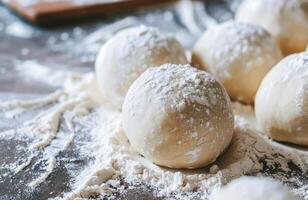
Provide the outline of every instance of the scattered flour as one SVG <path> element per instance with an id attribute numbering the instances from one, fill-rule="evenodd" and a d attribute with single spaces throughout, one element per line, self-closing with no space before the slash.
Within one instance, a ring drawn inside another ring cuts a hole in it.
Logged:
<path id="1" fill-rule="evenodd" d="M 236 114 L 236 124 L 235 135 L 232 143 L 228 150 L 212 165 L 207 168 L 196 170 L 175 170 L 159 167 L 137 154 L 130 146 L 121 129 L 121 113 L 112 113 L 109 111 L 100 110 L 101 120 L 102 124 L 97 130 L 93 130 L 92 135 L 96 144 L 92 146 L 96 156 L 96 164 L 85 171 L 86 176 L 76 182 L 76 188 L 73 192 L 68 194 L 65 198 L 72 199 L 83 197 L 98 196 L 104 194 L 112 193 L 115 187 L 121 188 L 120 181 L 116 182 L 116 187 L 114 181 L 123 179 L 126 182 L 133 185 L 140 182 L 156 189 L 156 195 L 172 198 L 176 192 L 178 199 L 184 199 L 188 193 L 190 198 L 197 197 L 201 199 L 207 199 L 212 191 L 219 189 L 222 185 L 237 177 L 246 174 L 251 174 L 263 171 L 263 164 L 259 161 L 263 158 L 266 158 L 269 165 L 279 164 L 286 172 L 290 170 L 287 164 L 291 160 L 305 172 L 307 164 L 307 152 L 285 147 L 270 141 L 255 131 L 253 121 L 253 113 L 251 108 L 235 103 L 234 107 Z M 278 154 L 282 160 L 275 159 Z M 295 190 L 296 194 L 299 191 Z"/>
<path id="2" fill-rule="evenodd" d="M 234 66 L 238 65 L 244 61 L 246 66 L 245 72 L 248 73 L 251 68 L 256 66 L 256 64 L 263 63 L 271 61 L 271 62 L 275 63 L 272 57 L 276 58 L 280 57 L 278 53 L 281 53 L 277 50 L 275 40 L 269 35 L 270 34 L 259 27 L 247 24 L 231 21 L 228 21 L 213 29 L 207 33 L 209 37 L 214 38 L 215 43 L 210 43 L 210 48 L 216 49 L 211 55 L 216 62 L 217 68 L 215 74 L 221 74 L 220 77 L 230 78 Z M 271 58 L 267 55 L 272 53 Z M 224 71 L 220 69 L 225 68 Z"/>
<path id="3" fill-rule="evenodd" d="M 7 26 L 5 31 L 6 33 L 7 34 L 15 37 L 26 38 L 30 38 L 34 36 L 34 32 L 32 28 L 28 25 L 22 22 L 17 21 Z"/>
<path id="4" fill-rule="evenodd" d="M 124 29 L 131 27 L 143 25 L 150 26 L 154 26 L 166 31 L 167 32 L 172 34 L 186 49 L 191 49 L 195 41 L 195 39 L 199 37 L 205 29 L 218 23 L 217 21 L 207 13 L 205 5 L 201 2 L 195 1 L 183 0 L 175 4 L 174 8 L 169 7 L 156 12 L 146 13 L 139 11 L 137 16 L 129 16 L 115 21 L 109 24 L 103 24 L 94 31 L 86 35 L 79 29 L 74 30 L 72 35 L 70 33 L 70 39 L 66 40 L 58 39 L 52 36 L 48 39 L 49 48 L 59 51 L 64 51 L 68 53 L 67 49 L 73 52 L 74 55 L 80 55 L 81 62 L 84 63 L 94 61 L 96 54 L 104 43 L 110 38 L 118 32 Z M 62 33 L 66 36 L 65 32 Z"/>
<path id="5" fill-rule="evenodd" d="M 16 174 L 23 171 L 34 162 L 45 162 L 38 175 L 29 181 L 25 180 L 30 188 L 38 188 L 53 173 L 58 162 L 58 155 L 66 150 L 79 137 L 90 137 L 89 141 L 84 143 L 80 153 L 95 158 L 79 173 L 72 174 L 74 180 L 71 184 L 71 191 L 54 199 L 78 199 L 94 197 L 101 198 L 117 199 L 117 195 L 131 188 L 138 190 L 142 184 L 152 188 L 155 196 L 161 196 L 167 199 L 208 199 L 209 195 L 231 180 L 244 174 L 270 176 L 287 184 L 293 188 L 293 192 L 301 196 L 304 200 L 308 200 L 307 170 L 308 162 L 308 155 L 307 150 L 274 142 L 256 130 L 254 115 L 252 107 L 234 103 L 233 107 L 235 114 L 235 134 L 230 146 L 222 156 L 214 163 L 208 167 L 196 170 L 174 170 L 157 166 L 139 155 L 131 148 L 126 137 L 121 128 L 121 113 L 113 112 L 97 106 L 97 95 L 94 74 L 82 74 L 63 71 L 57 71 L 33 61 L 21 62 L 19 67 L 29 69 L 19 71 L 27 77 L 60 88 L 45 97 L 29 100 L 16 100 L 0 102 L 0 109 L 7 118 L 13 118 L 31 109 L 44 108 L 42 112 L 20 124 L 16 129 L 12 129 L 1 132 L 0 138 L 13 139 L 19 139 L 29 143 L 29 155 L 23 158 L 19 158 L 14 163 L 0 164 L 1 169 L 7 168 L 11 172 Z M 63 50 L 67 50 L 64 46 L 93 56 L 105 41 L 121 29 L 143 23 L 138 18 L 130 17 L 99 29 L 80 41 L 72 40 L 71 35 L 62 34 L 60 39 L 66 40 L 58 43 L 57 39 L 52 36 L 47 43 L 53 47 L 58 45 Z M 181 5 L 177 7 L 179 13 L 187 8 L 196 12 L 187 13 L 180 20 L 190 32 L 183 31 L 180 26 L 176 28 L 175 35 L 187 48 L 191 42 L 186 36 L 190 33 L 197 36 L 203 28 L 215 25 L 217 21 L 208 17 L 204 7 L 196 6 L 191 6 L 189 1 L 183 1 Z M 26 25 L 17 22 L 3 28 L 6 33 L 15 37 L 31 38 L 35 32 Z M 89 135 L 84 136 L 78 123 L 88 126 L 91 131 Z M 164 21 L 174 17 L 172 12 L 166 11 Z M 144 25 L 150 23 L 153 19 L 153 15 L 147 15 Z M 37 0 L 22 0 L 24 4 L 35 3 Z M 224 10 L 218 10 L 219 15 L 226 16 Z M 81 32 L 78 28 L 75 32 L 80 36 Z M 88 123 L 87 118 L 97 123 Z M 0 174 L 0 179 L 8 174 Z M 231 5 L 233 11 L 237 6 Z M 68 127 L 66 131 L 62 126 Z M 39 161 L 34 160 L 39 156 Z"/>
<path id="6" fill-rule="evenodd" d="M 72 185 L 72 191 L 56 199 L 72 199 L 98 197 L 116 198 L 116 194 L 125 191 L 127 187 L 123 186 L 123 181 L 131 186 L 138 188 L 138 184 L 146 185 L 153 189 L 155 195 L 174 199 L 207 199 L 212 192 L 217 190 L 223 185 L 235 178 L 247 174 L 264 174 L 266 167 L 270 168 L 276 166 L 285 174 L 292 171 L 289 166 L 290 162 L 294 163 L 304 174 L 307 170 L 308 154 L 305 150 L 301 150 L 271 141 L 263 135 L 256 131 L 255 126 L 253 109 L 249 106 L 244 106 L 238 103 L 233 104 L 236 125 L 235 132 L 231 145 L 223 155 L 213 164 L 205 168 L 194 170 L 174 170 L 157 166 L 139 155 L 131 148 L 127 139 L 121 128 L 121 113 L 99 108 L 91 99 L 91 95 L 88 91 L 95 90 L 93 74 L 79 75 L 78 80 L 75 73 L 69 76 L 68 72 L 63 72 L 62 88 L 43 98 L 35 100 L 4 102 L 0 104 L 1 108 L 7 111 L 14 109 L 27 109 L 48 104 L 53 105 L 49 109 L 27 122 L 20 128 L 26 133 L 29 129 L 33 130 L 32 137 L 40 138 L 33 141 L 32 148 L 33 153 L 41 149 L 45 149 L 46 166 L 44 171 L 36 178 L 27 184 L 31 187 L 37 187 L 48 178 L 54 169 L 58 153 L 65 150 L 74 139 L 74 134 L 67 134 L 61 143 L 54 145 L 55 141 L 62 137 L 62 131 L 58 128 L 61 122 L 60 118 L 65 117 L 64 123 L 70 127 L 74 127 L 73 118 L 89 115 L 91 109 L 98 113 L 98 117 L 93 119 L 100 123 L 97 127 L 93 127 L 90 134 L 91 140 L 87 145 L 85 154 L 94 155 L 94 161 L 90 163 L 76 176 L 75 181 Z M 293 191 L 308 200 L 307 187 L 299 178 L 285 179 L 284 175 L 275 174 L 274 178 L 297 185 Z M 31 155 L 23 164 L 11 165 L 12 170 L 18 173 L 31 163 Z M 59 71 L 50 71 L 49 77 L 45 75 L 44 79 L 60 73 Z M 13 131 L 7 134 L 15 135 Z"/>
<path id="7" fill-rule="evenodd" d="M 51 106 L 50 108 L 46 108 L 45 112 L 41 112 L 24 123 L 15 131 L 8 130 L 0 135 L 4 137 L 8 134 L 17 134 L 21 132 L 25 134 L 30 138 L 34 138 L 34 142 L 30 146 L 30 151 L 34 152 L 27 161 L 15 167 L 14 172 L 18 173 L 31 164 L 32 158 L 36 156 L 39 150 L 45 149 L 52 147 L 55 137 L 56 139 L 61 132 L 60 127 L 62 117 L 64 117 L 67 124 L 71 123 L 67 121 L 72 121 L 73 117 L 76 117 L 88 114 L 88 109 L 93 107 L 94 102 L 90 98 L 85 92 L 80 92 L 85 85 L 90 84 L 89 79 L 93 80 L 93 74 L 84 75 L 63 71 L 53 71 L 44 66 L 32 61 L 26 61 L 23 66 L 26 67 L 32 66 L 33 67 L 28 69 L 33 73 L 25 74 L 25 75 L 35 80 L 38 80 L 49 83 L 54 86 L 56 84 L 62 84 L 62 88 L 44 97 L 30 100 L 18 100 L 4 101 L 0 102 L 0 107 L 6 117 L 13 118 L 18 114 L 38 107 Z M 40 185 L 52 172 L 55 166 L 56 160 L 56 156 L 68 146 L 73 139 L 73 138 L 70 134 L 64 141 L 56 146 L 56 148 L 47 151 L 46 160 L 47 165 L 45 171 L 38 177 L 29 184 L 29 186 L 34 188 Z M 68 117 L 67 112 L 70 112 L 73 116 Z M 57 149 L 60 147 L 64 149 Z M 24 70 L 25 73 L 28 70 Z"/>

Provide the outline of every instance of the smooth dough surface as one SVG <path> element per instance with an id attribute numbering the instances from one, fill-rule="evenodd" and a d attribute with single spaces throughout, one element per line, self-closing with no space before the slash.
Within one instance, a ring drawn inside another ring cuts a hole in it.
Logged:
<path id="1" fill-rule="evenodd" d="M 132 146 L 141 154 L 158 165 L 166 166 L 172 168 L 196 168 L 201 167 L 213 162 L 226 148 L 229 144 L 233 135 L 234 121 L 233 113 L 228 95 L 222 85 L 208 73 L 194 68 L 188 65 L 167 65 L 156 68 L 150 68 L 137 79 L 130 88 L 123 104 L 123 128 Z"/>
<path id="2" fill-rule="evenodd" d="M 179 42 L 172 36 L 162 33 L 158 29 L 144 26 L 137 27 L 129 28 L 120 32 L 114 36 L 104 44 L 97 57 L 95 65 L 96 74 L 100 90 L 102 94 L 103 102 L 110 107 L 114 109 L 121 109 L 123 101 L 129 87 L 136 78 L 149 67 L 158 66 L 165 63 L 182 64 L 187 64 L 188 62 L 186 58 L 185 51 Z"/>
<path id="3" fill-rule="evenodd" d="M 278 182 L 274 180 L 269 178 L 253 177 L 241 177 L 231 182 L 224 187 L 219 191 L 215 192 L 211 197 L 210 200 L 297 200 L 297 198 L 286 188 Z"/>
<path id="4" fill-rule="evenodd" d="M 233 21 L 229 21 L 216 26 L 206 31 L 196 44 L 193 50 L 192 59 L 193 65 L 197 67 L 205 70 L 211 73 L 222 82 L 231 98 L 249 104 L 253 103 L 255 95 L 261 81 L 265 75 L 282 57 L 282 55 L 277 42 L 270 34 L 261 27 Z"/>
<path id="5" fill-rule="evenodd" d="M 276 140 L 281 141 L 304 145 L 308 146 L 308 52 L 299 53 L 291 55 L 285 58 L 274 67 L 266 76 L 262 82 L 256 96 L 255 107 L 256 118 L 260 129 L 270 137 Z"/>
<path id="6" fill-rule="evenodd" d="M 281 48 L 283 53 L 287 55 L 298 52 L 304 51 L 305 47 L 308 42 L 308 0 L 245 0 L 241 5 L 238 10 L 235 18 L 239 21 L 260 25 L 267 30 L 274 36 L 275 36 L 280 43 Z"/>

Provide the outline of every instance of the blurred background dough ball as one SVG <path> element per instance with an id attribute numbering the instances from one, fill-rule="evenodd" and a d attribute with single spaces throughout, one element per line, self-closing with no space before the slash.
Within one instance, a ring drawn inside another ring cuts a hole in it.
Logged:
<path id="1" fill-rule="evenodd" d="M 272 138 L 279 141 L 291 142 L 292 143 L 304 145 L 308 146 L 308 52 L 299 53 L 291 55 L 285 58 L 274 67 L 266 76 L 262 82 L 256 96 L 255 105 L 255 111 L 258 124 L 263 132 L 267 134 Z"/>
<path id="2" fill-rule="evenodd" d="M 244 1 L 239 8 L 236 15 L 236 19 L 240 21 L 259 25 L 266 29 L 274 36 L 279 40 L 282 52 L 286 55 L 298 52 L 304 51 L 306 45 L 308 41 L 308 0 L 244 0 Z"/>
<path id="3" fill-rule="evenodd" d="M 193 48 L 192 62 L 194 66 L 205 70 L 211 73 L 222 82 L 231 98 L 248 104 L 253 103 L 255 95 L 261 81 L 265 75 L 282 57 L 281 52 L 277 43 L 271 35 L 261 27 L 233 21 L 229 21 L 213 27 L 206 31 Z"/>
<path id="4" fill-rule="evenodd" d="M 229 98 L 223 86 L 208 73 L 194 68 L 188 65 L 173 65 L 167 64 L 160 67 L 147 69 L 133 84 L 130 88 L 123 104 L 123 128 L 132 146 L 141 154 L 158 165 L 165 166 L 172 168 L 196 168 L 204 166 L 215 161 L 218 156 L 224 151 L 229 144 L 233 135 L 234 119 Z"/>
<path id="5" fill-rule="evenodd" d="M 272 179 L 263 177 L 242 177 L 237 179 L 236 179 L 231 182 L 224 187 L 219 191 L 214 192 L 211 196 L 210 200 L 298 200 L 288 189 L 278 182 Z"/>
<path id="6" fill-rule="evenodd" d="M 95 65 L 97 78 L 100 90 L 101 90 L 103 101 L 110 107 L 116 109 L 120 109 L 127 91 L 129 87 L 136 78 L 149 67 L 156 66 L 167 63 L 182 64 L 187 64 L 188 62 L 186 58 L 185 51 L 179 42 L 173 37 L 167 34 L 162 33 L 158 29 L 144 26 L 140 26 L 123 30 L 107 41 L 98 54 Z"/>

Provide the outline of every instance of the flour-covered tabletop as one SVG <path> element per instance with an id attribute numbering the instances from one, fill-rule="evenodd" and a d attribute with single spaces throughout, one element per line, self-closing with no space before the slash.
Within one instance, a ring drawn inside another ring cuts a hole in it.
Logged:
<path id="1" fill-rule="evenodd" d="M 79 199 L 83 198 L 110 199 L 208 199 L 210 193 L 233 179 L 243 175 L 269 176 L 281 181 L 288 186 L 303 199 L 308 199 L 308 153 L 307 149 L 271 141 L 256 129 L 253 108 L 234 102 L 233 107 L 235 114 L 235 133 L 230 147 L 217 161 L 205 168 L 194 170 L 173 170 L 157 166 L 139 155 L 131 148 L 121 129 L 121 113 L 110 111 L 96 105 L 98 95 L 93 72 L 96 53 L 105 41 L 122 29 L 142 24 L 156 27 L 175 36 L 187 50 L 188 56 L 193 45 L 205 29 L 218 23 L 232 18 L 239 1 L 221 1 L 193 2 L 184 0 L 162 8 L 155 8 L 112 17 L 95 19 L 78 24 L 53 28 L 42 28 L 34 27 L 24 22 L 0 5 L 0 153 L 0 199 Z"/>

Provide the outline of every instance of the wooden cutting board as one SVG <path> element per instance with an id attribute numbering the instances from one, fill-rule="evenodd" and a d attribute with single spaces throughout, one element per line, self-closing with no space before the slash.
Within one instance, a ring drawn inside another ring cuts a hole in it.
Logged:
<path id="1" fill-rule="evenodd" d="M 123 12 L 129 10 L 134 9 L 141 6 L 147 6 L 160 3 L 165 3 L 173 0 L 4 0 L 4 4 L 6 5 L 28 20 L 34 23 L 43 25 L 52 23 L 61 22 L 68 20 L 73 20 L 73 19 L 102 14 L 111 14 L 119 12 Z"/>

